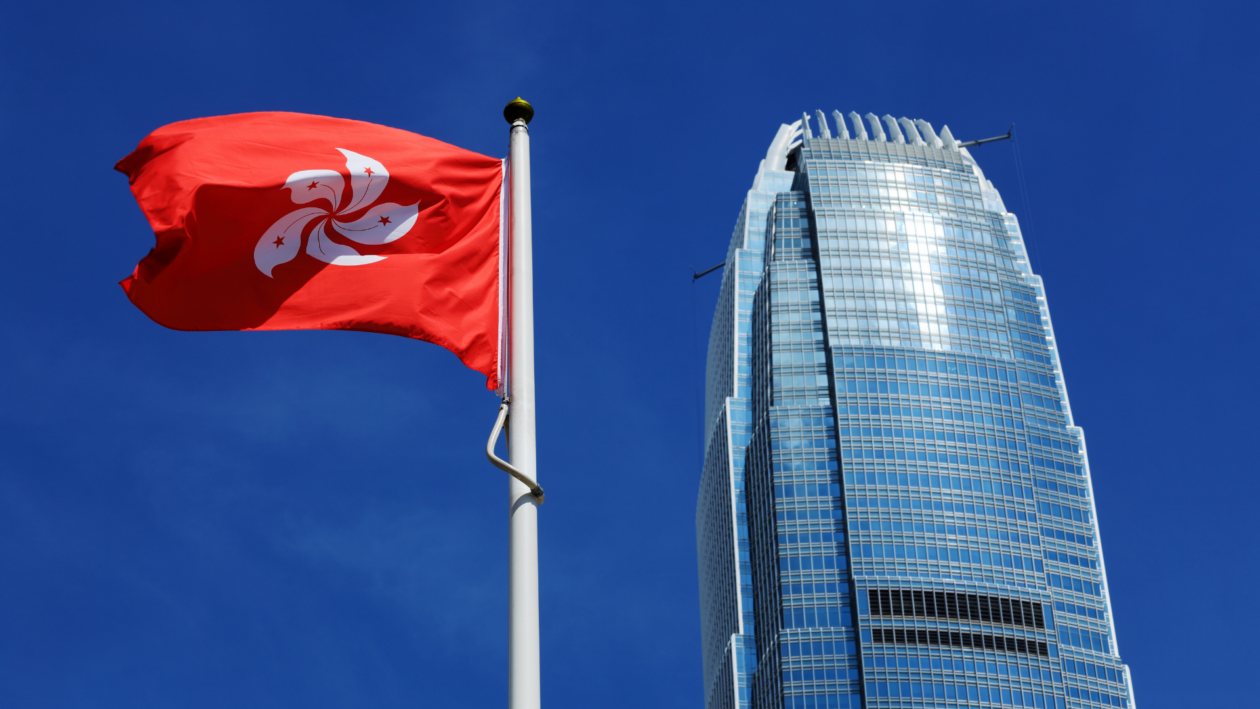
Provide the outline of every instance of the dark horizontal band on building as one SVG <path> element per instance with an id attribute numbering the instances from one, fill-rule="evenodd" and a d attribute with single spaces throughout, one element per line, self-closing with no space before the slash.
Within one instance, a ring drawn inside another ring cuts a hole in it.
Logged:
<path id="1" fill-rule="evenodd" d="M 1044 614 L 1041 604 L 1021 600 L 950 592 L 897 589 L 868 589 L 870 612 L 872 616 L 935 618 L 963 620 L 1045 629 Z"/>
<path id="2" fill-rule="evenodd" d="M 891 644 L 930 645 L 1024 653 L 1032 655 L 1049 656 L 1048 645 L 1045 641 L 1027 640 L 1020 638 L 958 632 L 916 629 L 883 629 L 877 628 L 871 630 L 873 643 Z"/>

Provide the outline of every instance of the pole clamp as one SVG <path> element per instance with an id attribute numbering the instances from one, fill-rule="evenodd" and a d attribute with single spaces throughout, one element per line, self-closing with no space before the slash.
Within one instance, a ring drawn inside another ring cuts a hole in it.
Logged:
<path id="1" fill-rule="evenodd" d="M 495 423 L 486 446 L 486 454 L 489 461 L 496 466 L 527 486 L 539 505 L 544 504 L 544 489 L 528 476 L 497 456 L 494 451 L 495 446 L 509 415 L 509 402 L 505 399 L 502 403 Z"/>

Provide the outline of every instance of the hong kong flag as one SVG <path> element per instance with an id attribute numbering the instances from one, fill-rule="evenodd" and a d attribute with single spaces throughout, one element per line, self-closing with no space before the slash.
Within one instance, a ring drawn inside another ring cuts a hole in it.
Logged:
<path id="1" fill-rule="evenodd" d="M 348 329 L 399 335 L 435 343 L 455 353 L 468 367 L 486 375 L 488 388 L 499 388 L 503 325 L 501 289 L 505 267 L 501 238 L 505 216 L 501 201 L 503 162 L 408 132 L 362 122 L 302 114 L 266 112 L 197 119 L 171 124 L 153 132 L 115 168 L 129 177 L 131 189 L 156 234 L 156 245 L 121 285 L 134 305 L 159 324 L 181 330 Z"/>

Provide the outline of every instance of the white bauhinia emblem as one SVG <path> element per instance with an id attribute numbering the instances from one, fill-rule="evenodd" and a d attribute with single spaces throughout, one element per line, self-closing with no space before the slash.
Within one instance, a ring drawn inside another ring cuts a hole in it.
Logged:
<path id="1" fill-rule="evenodd" d="M 337 148 L 345 157 L 350 179 L 350 193 L 346 194 L 343 175 L 334 170 L 306 170 L 293 173 L 287 178 L 284 188 L 290 189 L 293 202 L 300 205 L 325 200 L 329 207 L 311 206 L 291 212 L 270 227 L 257 244 L 254 255 L 257 268 L 270 278 L 274 267 L 292 260 L 301 250 L 303 232 L 311 222 L 315 225 L 306 241 L 306 253 L 319 260 L 336 266 L 357 266 L 384 260 L 384 256 L 362 255 L 349 246 L 331 241 L 325 232 L 329 226 L 341 236 L 361 244 L 378 245 L 389 243 L 407 234 L 417 221 L 419 203 L 404 206 L 393 203 L 373 204 L 385 189 L 390 175 L 381 162 L 348 150 Z M 361 216 L 351 217 L 366 208 Z"/>

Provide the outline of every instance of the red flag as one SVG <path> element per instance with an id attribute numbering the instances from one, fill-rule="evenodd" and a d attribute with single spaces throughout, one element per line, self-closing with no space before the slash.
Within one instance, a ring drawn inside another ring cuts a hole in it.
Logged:
<path id="1" fill-rule="evenodd" d="M 121 284 L 133 304 L 159 324 L 178 330 L 348 329 L 399 335 L 440 344 L 457 355 L 467 366 L 487 376 L 490 390 L 500 382 L 501 302 L 502 161 L 403 131 L 364 122 L 293 113 L 267 112 L 187 120 L 157 129 L 115 167 L 129 177 L 132 192 L 156 233 L 157 245 Z"/>

